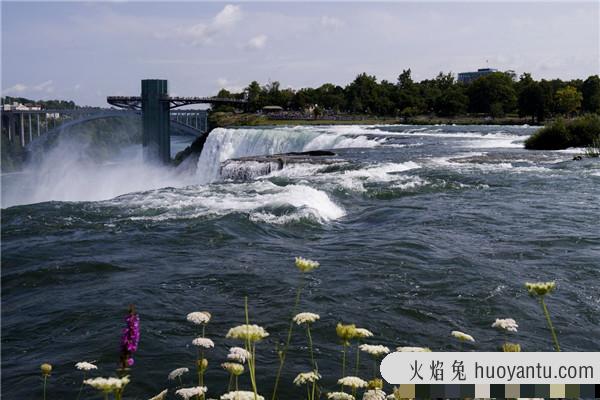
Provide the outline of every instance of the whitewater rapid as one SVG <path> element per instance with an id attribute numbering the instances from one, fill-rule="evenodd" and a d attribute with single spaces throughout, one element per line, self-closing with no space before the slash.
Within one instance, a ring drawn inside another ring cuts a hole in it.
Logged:
<path id="1" fill-rule="evenodd" d="M 527 127 L 462 127 L 438 126 L 418 127 L 396 126 L 298 126 L 290 127 L 217 128 L 211 132 L 195 165 L 174 168 L 144 164 L 140 146 L 131 146 L 116 150 L 114 158 L 98 163 L 86 158 L 87 144 L 62 137 L 58 144 L 19 174 L 3 175 L 2 207 L 50 201 L 71 202 L 87 201 L 94 208 L 120 207 L 125 219 L 157 221 L 216 217 L 234 213 L 245 213 L 251 220 L 277 224 L 301 220 L 324 222 L 338 220 L 348 215 L 349 209 L 339 198 L 358 196 L 390 196 L 421 191 L 488 187 L 488 185 L 444 176 L 449 171 L 460 174 L 528 173 L 556 174 L 551 165 L 565 156 L 559 152 L 550 153 L 546 160 L 526 160 L 527 156 L 491 162 L 463 162 L 460 158 L 487 157 L 488 153 L 522 151 L 523 141 L 531 130 Z M 246 161 L 229 162 L 222 171 L 222 163 L 233 158 L 330 149 L 337 153 L 335 163 L 328 165 L 313 163 L 290 164 L 281 169 L 276 165 Z"/>

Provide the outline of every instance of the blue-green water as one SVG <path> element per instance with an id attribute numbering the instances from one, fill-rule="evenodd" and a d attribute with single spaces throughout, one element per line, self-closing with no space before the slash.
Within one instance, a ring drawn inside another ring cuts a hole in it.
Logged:
<path id="1" fill-rule="evenodd" d="M 526 351 L 553 350 L 550 336 L 536 301 L 522 288 L 525 281 L 557 280 L 558 289 L 547 300 L 564 351 L 600 351 L 600 164 L 597 160 L 571 161 L 574 152 L 531 152 L 523 149 L 522 142 L 534 129 L 525 127 L 432 126 L 348 127 L 342 126 L 214 130 L 199 161 L 177 170 L 143 166 L 137 157 L 140 149 L 127 149 L 114 160 L 98 165 L 73 154 L 73 144 L 64 144 L 24 173 L 2 176 L 2 391 L 6 398 L 40 398 L 39 363 L 50 362 L 55 366 L 48 391 L 53 399 L 75 397 L 82 377 L 74 367 L 75 361 L 96 360 L 103 376 L 114 375 L 123 315 L 129 303 L 136 303 L 141 319 L 141 340 L 126 397 L 144 399 L 176 384 L 167 380 L 167 374 L 176 367 L 194 368 L 195 349 L 190 345 L 196 331 L 184 318 L 189 311 L 209 310 L 214 316 L 206 331 L 217 346 L 207 354 L 210 364 L 207 377 L 210 398 L 226 391 L 228 376 L 220 367 L 229 346 L 240 344 L 223 338 L 229 328 L 244 322 L 243 299 L 248 295 L 251 321 L 263 326 L 272 334 L 258 346 L 259 393 L 270 395 L 277 363 L 275 344 L 284 340 L 299 276 L 292 262 L 297 254 L 321 261 L 321 267 L 309 276 L 300 309 L 322 315 L 313 332 L 324 389 L 332 388 L 340 373 L 341 348 L 335 336 L 336 322 L 355 323 L 376 333 L 368 342 L 390 346 L 428 346 L 437 352 L 458 349 L 449 332 L 461 329 L 477 339 L 466 350 L 495 351 L 505 337 L 490 327 L 496 318 L 511 317 L 519 322 L 519 332 L 509 337 Z M 219 172 L 219 163 L 233 156 L 333 148 L 341 162 L 332 165 L 298 164 L 261 176 L 257 165 L 236 165 L 255 177 L 243 182 L 224 181 Z M 284 372 L 282 390 L 285 398 L 300 398 L 305 392 L 290 383 L 297 373 L 311 369 L 303 330 L 296 328 Z M 369 379 L 373 365 L 365 359 L 359 375 Z M 193 374 L 186 375 L 183 383 L 193 384 Z M 85 398 L 100 397 L 89 388 Z M 240 385 L 250 388 L 246 374 Z"/>

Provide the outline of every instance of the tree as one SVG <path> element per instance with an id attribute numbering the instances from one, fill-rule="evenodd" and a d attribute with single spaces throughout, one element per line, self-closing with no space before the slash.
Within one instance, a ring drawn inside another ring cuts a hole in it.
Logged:
<path id="1" fill-rule="evenodd" d="M 582 87 L 582 111 L 585 112 L 596 113 L 600 113 L 600 78 L 597 74 L 589 77 L 583 82 Z"/>
<path id="2" fill-rule="evenodd" d="M 511 112 L 514 108 L 516 104 L 516 93 L 514 87 L 514 83 L 511 77 L 501 72 L 495 72 L 477 79 L 468 86 L 467 93 L 469 100 L 469 107 L 472 112 L 491 114 L 492 108 L 494 104 L 493 110 L 495 115 Z"/>
<path id="3" fill-rule="evenodd" d="M 558 90 L 555 95 L 555 100 L 558 113 L 559 112 L 566 115 L 572 115 L 576 113 L 581 107 L 582 100 L 583 98 L 582 94 L 578 92 L 576 88 L 572 86 L 568 86 Z"/>
<path id="4" fill-rule="evenodd" d="M 377 109 L 378 95 L 378 86 L 376 77 L 362 73 L 357 76 L 353 82 L 346 87 L 346 101 L 351 112 L 364 113 L 372 113 Z"/>
<path id="5" fill-rule="evenodd" d="M 257 81 L 253 81 L 246 89 L 248 96 L 247 101 L 248 99 L 248 109 L 251 111 L 255 111 L 261 108 L 259 102 L 262 90 L 261 86 Z"/>

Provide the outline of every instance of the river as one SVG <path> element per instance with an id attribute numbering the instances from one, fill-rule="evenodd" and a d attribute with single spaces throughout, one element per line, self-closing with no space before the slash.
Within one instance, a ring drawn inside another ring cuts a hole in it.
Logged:
<path id="1" fill-rule="evenodd" d="M 519 332 L 508 337 L 528 351 L 552 351 L 552 342 L 538 303 L 524 289 L 525 281 L 557 281 L 557 290 L 546 299 L 564 351 L 600 351 L 600 164 L 595 160 L 570 161 L 577 151 L 524 151 L 523 142 L 535 129 L 527 126 L 369 126 L 264 127 L 214 130 L 199 160 L 177 169 L 144 166 L 138 146 L 125 149 L 101 165 L 87 160 L 81 145 L 65 140 L 24 172 L 2 176 L 2 385 L 6 399 L 41 397 L 39 363 L 50 362 L 55 368 L 49 384 L 49 398 L 74 398 L 82 378 L 74 362 L 96 360 L 102 376 L 114 375 L 122 319 L 129 303 L 135 303 L 141 317 L 141 340 L 126 397 L 144 399 L 174 385 L 166 376 L 175 367 L 195 368 L 194 329 L 184 318 L 191 311 L 208 310 L 213 316 L 206 333 L 216 344 L 208 353 L 209 398 L 223 394 L 229 377 L 219 367 L 233 341 L 223 338 L 229 328 L 244 322 L 243 296 L 249 296 L 250 319 L 270 331 L 270 336 L 258 345 L 258 392 L 269 397 L 277 364 L 274 344 L 284 340 L 300 274 L 294 267 L 294 255 L 318 260 L 322 266 L 308 276 L 299 309 L 321 314 L 312 330 L 324 388 L 332 389 L 340 373 L 341 350 L 334 327 L 340 321 L 368 328 L 376 335 L 367 342 L 389 346 L 425 346 L 440 352 L 459 348 L 449 332 L 460 329 L 476 338 L 465 350 L 496 351 L 505 337 L 490 326 L 496 318 L 511 317 L 519 322 Z M 235 164 L 251 178 L 241 181 L 224 179 L 219 163 L 235 157 L 332 148 L 336 160 L 328 165 L 301 163 L 266 173 L 254 164 Z M 288 397 L 301 397 L 305 391 L 290 384 L 296 373 L 309 370 L 304 330 L 295 328 L 280 391 Z M 370 378 L 372 365 L 365 359 L 359 375 Z M 187 139 L 173 139 L 177 150 L 188 144 Z M 192 384 L 193 373 L 184 376 L 184 383 Z M 250 388 L 246 374 L 240 385 Z"/>

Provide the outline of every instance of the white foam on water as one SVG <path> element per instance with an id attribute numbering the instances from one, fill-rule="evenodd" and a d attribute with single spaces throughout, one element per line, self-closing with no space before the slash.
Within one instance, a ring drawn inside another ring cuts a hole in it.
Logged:
<path id="1" fill-rule="evenodd" d="M 407 178 L 399 173 L 420 168 L 420 164 L 410 161 L 402 163 L 389 163 L 366 167 L 361 169 L 340 171 L 330 174 L 325 175 L 320 175 L 319 178 L 325 180 L 331 187 L 331 185 L 356 192 L 367 192 L 365 184 L 386 183 L 405 180 Z"/>
<path id="2" fill-rule="evenodd" d="M 224 215 L 234 212 L 247 212 L 251 219 L 269 222 L 280 220 L 278 223 L 306 218 L 321 222 L 333 221 L 342 217 L 347 213 L 342 207 L 334 203 L 325 192 L 306 185 L 298 184 L 279 186 L 267 181 L 257 181 L 249 183 L 235 183 L 217 184 L 189 187 L 170 191 L 160 190 L 123 196 L 102 203 L 103 206 L 126 206 L 132 214 L 128 219 L 158 221 L 180 219 L 197 218 L 214 215 Z M 292 211 L 279 215 L 274 209 L 292 207 Z"/>
<path id="3" fill-rule="evenodd" d="M 471 171 L 475 170 L 487 173 L 501 172 L 520 173 L 534 172 L 539 173 L 557 172 L 553 169 L 541 166 L 533 165 L 529 166 L 515 165 L 517 161 L 513 160 L 504 162 L 493 163 L 473 162 L 456 162 L 451 160 L 482 156 L 486 155 L 487 153 L 472 152 L 474 153 L 469 153 L 445 157 L 439 157 L 428 159 L 427 162 L 432 165 L 457 171 Z"/>

